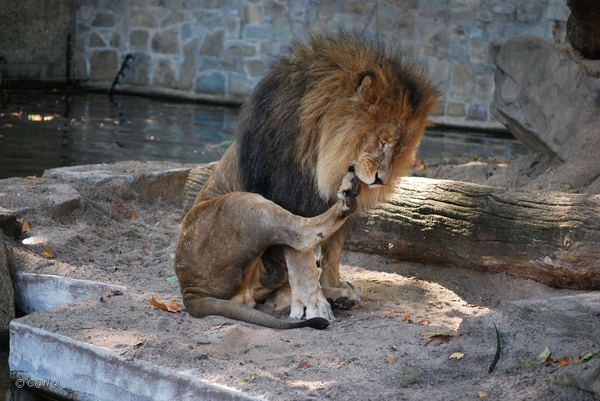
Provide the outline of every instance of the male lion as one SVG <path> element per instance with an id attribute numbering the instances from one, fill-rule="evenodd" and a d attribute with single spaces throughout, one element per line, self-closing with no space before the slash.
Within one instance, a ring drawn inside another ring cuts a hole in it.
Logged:
<path id="1" fill-rule="evenodd" d="M 346 233 L 354 218 L 347 218 L 358 208 L 367 209 L 390 193 L 412 163 L 429 115 L 437 106 L 436 91 L 422 69 L 357 34 L 341 32 L 335 35 L 314 35 L 308 43 L 293 43 L 289 50 L 290 54 L 279 58 L 242 107 L 236 140 L 222 158 L 184 219 L 176 252 L 175 265 L 185 307 L 193 316 L 220 315 L 268 327 L 284 329 L 308 326 L 324 329 L 334 318 L 331 307 L 350 308 L 360 300 L 362 291 L 351 282 L 339 280 L 339 259 Z M 293 319 L 310 319 L 294 323 L 285 322 L 253 308 L 257 302 L 269 301 L 281 307 L 283 297 Z M 320 245 L 320 255 L 316 263 L 313 250 Z"/>

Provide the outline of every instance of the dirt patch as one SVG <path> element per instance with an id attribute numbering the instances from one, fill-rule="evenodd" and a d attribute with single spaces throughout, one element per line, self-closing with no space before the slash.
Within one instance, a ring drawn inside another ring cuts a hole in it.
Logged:
<path id="1" fill-rule="evenodd" d="M 556 357 L 584 355 L 599 347 L 600 308 L 587 314 L 574 307 L 568 309 L 573 317 L 572 325 L 554 317 L 564 298 L 549 298 L 574 295 L 585 296 L 582 292 L 550 288 L 535 282 L 506 275 L 397 262 L 379 256 L 344 252 L 342 274 L 364 288 L 363 301 L 351 311 L 336 311 L 337 321 L 324 331 L 306 329 L 283 331 L 262 328 L 218 317 L 194 318 L 185 312 L 169 313 L 150 306 L 151 295 L 162 301 L 181 298 L 173 269 L 173 255 L 183 213 L 181 196 L 168 202 L 160 198 L 146 199 L 133 189 L 130 181 L 122 177 L 93 183 L 80 179 L 10 179 L 1 181 L 0 204 L 28 221 L 32 228 L 22 236 L 23 244 L 8 240 L 10 264 L 17 271 L 60 275 L 127 286 L 125 293 L 67 305 L 22 317 L 22 321 L 135 359 L 139 359 L 272 400 L 320 399 L 353 400 L 491 399 L 594 400 L 593 394 L 578 389 L 568 373 L 579 376 L 598 370 L 598 357 L 585 364 L 559 367 L 557 363 L 542 364 L 538 354 L 550 346 Z M 501 163 L 485 163 L 464 168 L 483 181 L 508 170 Z M 422 172 L 441 178 L 462 178 L 443 171 L 459 172 L 461 164 L 441 162 L 440 170 L 434 173 L 432 162 Z M 120 163 L 109 168 L 115 171 L 163 170 L 174 166 Z M 487 373 L 498 346 L 493 324 L 497 325 L 503 345 L 500 359 L 493 373 Z M 444 332 L 449 335 L 433 341 L 422 333 Z M 540 304 L 519 305 L 518 300 L 548 300 Z M 459 359 L 449 358 L 455 351 L 465 355 Z M 50 251 L 54 258 L 42 256 L 45 250 Z"/>

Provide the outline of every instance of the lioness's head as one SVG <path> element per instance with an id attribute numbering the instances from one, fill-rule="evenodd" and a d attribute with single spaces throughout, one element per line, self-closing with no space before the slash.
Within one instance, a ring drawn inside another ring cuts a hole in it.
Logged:
<path id="1" fill-rule="evenodd" d="M 314 37 L 310 44 L 313 71 L 307 71 L 313 78 L 301 105 L 300 120 L 304 140 L 311 137 L 316 149 L 311 162 L 307 157 L 305 165 L 315 169 L 319 192 L 324 199 L 334 199 L 342 178 L 349 169 L 353 169 L 360 180 L 363 191 L 359 197 L 359 206 L 369 207 L 392 191 L 398 180 L 405 174 L 412 164 L 424 129 L 429 125 L 428 117 L 437 107 L 437 92 L 424 70 L 411 61 L 405 62 L 399 53 L 390 52 L 382 44 L 374 43 L 354 34 L 342 34 L 324 41 L 322 36 Z"/>

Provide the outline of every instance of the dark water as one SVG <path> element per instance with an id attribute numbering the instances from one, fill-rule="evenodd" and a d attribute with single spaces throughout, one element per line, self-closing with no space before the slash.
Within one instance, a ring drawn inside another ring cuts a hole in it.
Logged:
<path id="1" fill-rule="evenodd" d="M 417 157 L 424 158 L 444 158 L 465 157 L 470 158 L 474 156 L 482 157 L 501 158 L 505 158 L 518 155 L 529 154 L 530 152 L 524 145 L 513 137 L 510 133 L 501 131 L 488 132 L 474 131 L 466 131 L 458 129 L 441 129 L 435 127 L 426 131 L 422 139 Z"/>
<path id="2" fill-rule="evenodd" d="M 68 94 L 48 92 L 6 91 L 0 94 L 0 178 L 33 175 L 41 175 L 46 168 L 128 160 L 146 160 L 201 163 L 218 160 L 225 149 L 221 144 L 233 138 L 239 109 L 229 107 L 170 101 L 160 99 L 131 96 L 115 96 L 113 103 L 105 93 L 76 93 Z M 484 156 L 503 157 L 526 153 L 526 148 L 508 135 L 431 130 L 425 134 L 418 157 L 457 157 Z"/>
<path id="3" fill-rule="evenodd" d="M 202 163 L 218 160 L 223 152 L 222 142 L 232 138 L 237 119 L 238 109 L 221 106 L 210 106 L 194 103 L 177 103 L 169 101 L 142 97 L 115 96 L 113 103 L 104 93 L 77 93 L 69 95 L 55 93 L 27 92 L 5 92 L 0 95 L 0 178 L 31 175 L 41 175 L 46 168 L 128 160 L 146 160 Z"/>

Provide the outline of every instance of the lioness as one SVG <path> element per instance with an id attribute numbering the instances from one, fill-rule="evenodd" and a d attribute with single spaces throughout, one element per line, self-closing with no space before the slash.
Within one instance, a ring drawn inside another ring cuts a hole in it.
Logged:
<path id="1" fill-rule="evenodd" d="M 193 316 L 220 315 L 269 327 L 283 329 L 307 326 L 323 329 L 335 319 L 330 307 L 349 308 L 360 301 L 362 290 L 352 283 L 340 280 L 339 260 L 346 233 L 355 219 L 352 214 L 356 208 L 367 209 L 390 193 L 412 163 L 429 115 L 437 106 L 437 93 L 424 71 L 411 62 L 405 62 L 398 53 L 389 53 L 381 43 L 370 41 L 357 34 L 341 32 L 335 35 L 313 35 L 308 43 L 294 42 L 288 54 L 278 59 L 242 107 L 236 139 L 217 166 L 184 219 L 176 253 L 175 266 L 185 307 Z M 253 308 L 256 303 L 268 301 L 281 307 L 282 299 L 291 309 L 291 318 L 310 320 L 288 323 Z M 320 256 L 316 262 L 313 250 L 320 245 Z"/>

